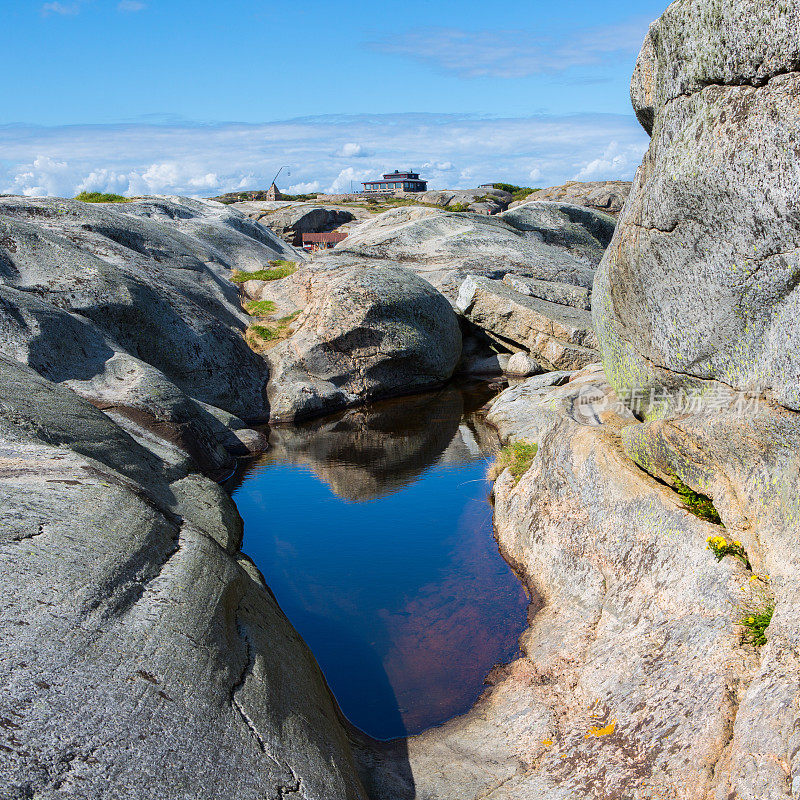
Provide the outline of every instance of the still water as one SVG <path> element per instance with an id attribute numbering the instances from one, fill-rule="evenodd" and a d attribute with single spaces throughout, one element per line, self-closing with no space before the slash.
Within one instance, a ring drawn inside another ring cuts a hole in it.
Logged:
<path id="1" fill-rule="evenodd" d="M 522 586 L 501 557 L 494 539 L 486 467 L 497 447 L 495 436 L 475 412 L 492 396 L 483 385 L 381 402 L 301 426 L 271 430 L 269 453 L 248 466 L 228 484 L 245 523 L 244 550 L 257 564 L 286 614 L 313 651 L 342 710 L 352 723 L 375 738 L 386 739 L 417 733 L 467 711 L 484 689 L 484 678 L 494 665 L 514 659 L 526 623 L 527 599 Z"/>

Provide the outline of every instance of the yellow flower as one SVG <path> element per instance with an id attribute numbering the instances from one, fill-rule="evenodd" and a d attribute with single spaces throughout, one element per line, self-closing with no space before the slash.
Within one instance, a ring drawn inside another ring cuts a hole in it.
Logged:
<path id="1" fill-rule="evenodd" d="M 753 624 L 755 622 L 755 618 L 751 616 L 749 617 L 748 617 L 747 621 L 749 624 Z"/>
<path id="2" fill-rule="evenodd" d="M 742 547 L 742 546 L 741 542 L 737 541 L 735 541 L 734 540 L 733 545 L 737 547 Z"/>

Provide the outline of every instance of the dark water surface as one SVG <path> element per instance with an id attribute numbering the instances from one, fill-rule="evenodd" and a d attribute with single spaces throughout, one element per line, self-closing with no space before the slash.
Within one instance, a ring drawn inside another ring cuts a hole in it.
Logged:
<path id="1" fill-rule="evenodd" d="M 346 717 L 374 738 L 385 739 L 416 733 L 467 711 L 482 692 L 484 678 L 494 665 L 514 658 L 526 620 L 527 600 L 522 586 L 501 557 L 494 540 L 485 469 L 497 445 L 495 436 L 474 412 L 492 396 L 485 386 L 462 389 L 451 387 L 434 394 L 394 399 L 297 427 L 272 430 L 268 454 L 234 477 L 229 485 L 245 523 L 243 551 L 255 561 L 289 619 L 312 649 Z"/>

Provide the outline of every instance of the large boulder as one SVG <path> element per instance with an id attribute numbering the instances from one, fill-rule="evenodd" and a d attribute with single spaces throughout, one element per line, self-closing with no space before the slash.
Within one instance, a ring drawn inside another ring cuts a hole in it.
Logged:
<path id="1" fill-rule="evenodd" d="M 591 314 L 587 311 L 572 307 L 560 305 L 516 292 L 505 283 L 484 278 L 469 277 L 463 283 L 455 305 L 467 319 L 500 344 L 514 352 L 526 352 L 546 370 L 578 369 L 598 360 L 597 342 L 592 325 Z"/>
<path id="2" fill-rule="evenodd" d="M 514 208 L 533 201 L 550 201 L 567 203 L 594 209 L 615 216 L 620 213 L 631 190 L 631 181 L 614 181 L 584 182 L 570 181 L 563 185 L 534 191 L 523 200 L 512 203 L 509 208 Z"/>
<path id="3" fill-rule="evenodd" d="M 268 389 L 272 421 L 293 421 L 326 413 L 382 396 L 407 393 L 438 386 L 452 376 L 461 354 L 461 335 L 457 319 L 448 301 L 425 281 L 407 268 L 385 265 L 340 268 L 317 282 L 315 295 L 297 321 L 292 337 L 268 352 L 272 370 Z"/>
<path id="4" fill-rule="evenodd" d="M 800 268 L 800 242 L 797 143 L 799 131 L 800 3 L 678 1 L 651 27 L 633 75 L 632 96 L 637 116 L 653 138 L 593 287 L 593 311 L 608 379 L 639 420 L 621 428 L 618 440 L 625 458 L 664 485 L 681 483 L 711 499 L 725 528 L 717 535 L 740 544 L 747 556 L 745 565 L 728 555 L 720 563 L 740 570 L 746 580 L 739 601 L 732 600 L 737 624 L 746 622 L 749 607 L 764 611 L 767 596 L 775 606 L 762 646 L 756 651 L 736 627 L 740 659 L 724 675 L 726 698 L 711 729 L 724 730 L 714 759 L 688 756 L 698 764 L 711 763 L 694 787 L 678 768 L 661 780 L 678 797 L 789 798 L 800 791 L 797 728 L 800 621 L 800 556 L 796 534 L 800 509 L 797 476 L 800 436 L 800 373 L 797 278 Z M 698 652 L 687 666 L 699 671 L 705 656 Z M 686 683 L 672 705 L 685 702 Z M 712 742 L 699 735 L 697 742 L 711 751 Z"/>
<path id="5" fill-rule="evenodd" d="M 521 230 L 495 217 L 416 207 L 408 207 L 386 212 L 354 229 L 348 238 L 322 258 L 332 265 L 355 258 L 381 260 L 403 264 L 418 273 L 453 300 L 463 280 L 469 274 L 500 279 L 509 272 L 539 279 L 556 281 L 587 287 L 591 286 L 596 263 L 555 244 L 548 244 L 537 236 L 530 236 Z"/>
<path id="6" fill-rule="evenodd" d="M 800 46 L 795 35 L 800 18 L 800 4 L 745 1 L 725 4 L 681 1 L 674 3 L 648 33 L 634 76 L 632 95 L 638 115 L 653 137 L 595 284 L 593 307 L 608 377 L 620 393 L 703 386 L 713 380 L 738 389 L 769 392 L 785 407 L 800 410 L 800 337 L 795 321 L 800 311 L 797 276 L 800 271 L 800 167 L 795 146 L 800 135 Z"/>
<path id="7" fill-rule="evenodd" d="M 47 380 L 25 365 L 0 357 L 0 598 L 0 683 L 0 797 L 93 799 L 103 797 L 225 800 L 233 796 L 247 800 L 289 795 L 359 800 L 365 797 L 357 779 L 339 712 L 311 653 L 288 622 L 254 565 L 239 552 L 243 525 L 229 497 L 217 484 L 188 469 L 162 448 L 146 449 L 97 409 L 64 386 Z"/>

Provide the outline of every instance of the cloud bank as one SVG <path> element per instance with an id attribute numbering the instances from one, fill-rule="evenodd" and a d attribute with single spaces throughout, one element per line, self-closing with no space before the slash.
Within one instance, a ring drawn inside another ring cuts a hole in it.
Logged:
<path id="1" fill-rule="evenodd" d="M 0 193 L 33 196 L 73 196 L 81 191 L 108 191 L 130 196 L 149 194 L 178 194 L 202 197 L 237 190 L 266 188 L 280 165 L 290 165 L 291 176 L 280 181 L 280 188 L 291 193 L 348 191 L 364 180 L 394 169 L 418 168 L 434 188 L 470 188 L 484 182 L 499 181 L 540 186 L 555 185 L 569 179 L 594 180 L 631 178 L 649 141 L 632 116 L 600 115 L 541 116 L 522 118 L 487 118 L 464 115 L 402 114 L 313 117 L 260 124 L 130 124 L 46 127 L 15 125 L 0 126 Z"/>

